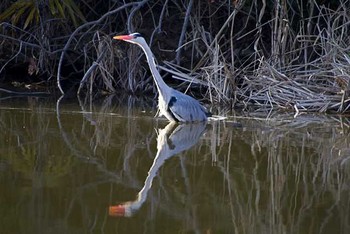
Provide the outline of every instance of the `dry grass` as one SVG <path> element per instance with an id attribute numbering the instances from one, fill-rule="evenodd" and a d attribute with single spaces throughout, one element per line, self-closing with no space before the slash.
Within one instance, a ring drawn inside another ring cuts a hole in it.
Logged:
<path id="1" fill-rule="evenodd" d="M 350 28 L 349 0 L 330 1 L 326 4 L 316 1 L 298 2 L 287 0 L 278 0 L 273 3 L 255 0 L 217 1 L 167 0 L 163 2 L 147 0 L 136 2 L 108 2 L 109 7 L 99 14 L 91 11 L 86 15 L 87 21 L 75 29 L 60 21 L 43 21 L 41 26 L 33 26 L 25 30 L 5 22 L 1 22 L 0 33 L 1 43 L 9 46 L 3 47 L 0 73 L 11 63 L 35 57 L 39 71 L 49 79 L 56 76 L 58 87 L 63 94 L 67 89 L 64 84 L 67 80 L 80 80 L 79 94 L 84 87 L 89 95 L 102 91 L 114 93 L 118 90 L 134 93 L 156 91 L 142 52 L 138 47 L 112 42 L 111 36 L 115 34 L 138 31 L 144 34 L 160 64 L 167 81 L 180 87 L 184 86 L 213 103 L 222 103 L 227 106 L 285 109 L 293 110 L 297 113 L 304 111 L 326 112 L 330 111 L 342 113 L 349 110 L 349 69 L 350 57 L 349 36 Z M 175 80 L 170 79 L 169 73 L 173 73 Z"/>
<path id="2" fill-rule="evenodd" d="M 350 31 L 349 24 L 350 15 L 347 7 L 350 3 L 346 1 L 335 10 L 312 4 L 309 10 L 316 9 L 320 14 L 301 19 L 298 23 L 298 27 L 292 28 L 292 19 L 289 19 L 286 5 L 289 1 L 278 1 L 282 6 L 276 10 L 271 20 L 262 24 L 261 16 L 266 14 L 264 5 L 261 7 L 257 19 L 257 25 L 252 31 L 230 38 L 233 42 L 228 42 L 222 35 L 218 34 L 210 41 L 207 40 L 209 32 L 203 31 L 198 24 L 191 26 L 199 30 L 194 37 L 193 42 L 202 41 L 207 47 L 202 53 L 204 55 L 192 72 L 197 79 L 201 78 L 205 81 L 209 91 L 205 96 L 213 102 L 233 103 L 244 107 L 253 104 L 260 108 L 294 109 L 298 113 L 302 111 L 311 111 L 324 112 L 328 111 L 343 112 L 348 111 L 349 107 L 350 51 L 348 35 Z M 238 66 L 236 60 L 243 60 L 235 51 L 244 48 L 238 48 L 233 43 L 245 39 L 250 40 L 251 34 L 255 34 L 252 47 L 252 53 Z M 233 16 L 235 11 L 244 11 L 240 5 L 231 14 L 230 22 L 226 22 L 223 27 L 231 26 L 231 35 L 237 19 Z M 263 38 L 263 32 L 267 26 L 271 31 L 272 35 L 268 45 Z M 231 58 L 227 57 L 227 50 L 230 51 Z M 226 47 L 230 43 L 230 49 Z"/>

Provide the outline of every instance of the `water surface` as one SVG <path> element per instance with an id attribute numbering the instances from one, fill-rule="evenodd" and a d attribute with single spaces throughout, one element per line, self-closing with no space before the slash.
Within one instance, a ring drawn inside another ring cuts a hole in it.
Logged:
<path id="1" fill-rule="evenodd" d="M 57 102 L 33 97 L 2 100 L 0 110 L 0 170 L 1 192 L 0 199 L 0 233 L 225 233 L 350 233 L 350 174 L 349 119 L 345 117 L 318 115 L 301 115 L 294 118 L 292 114 L 238 113 L 226 113 L 231 116 L 225 121 L 212 122 L 206 125 L 170 125 L 166 120 L 153 118 L 156 112 L 156 103 L 129 97 L 120 100 L 110 97 L 93 103 L 75 100 Z"/>

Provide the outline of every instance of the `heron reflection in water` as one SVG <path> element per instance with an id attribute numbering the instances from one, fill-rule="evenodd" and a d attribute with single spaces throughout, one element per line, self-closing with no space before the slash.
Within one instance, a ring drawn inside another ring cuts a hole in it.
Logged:
<path id="1" fill-rule="evenodd" d="M 144 202 L 146 201 L 148 192 L 151 188 L 153 180 L 157 174 L 158 170 L 159 170 L 166 160 L 175 155 L 190 148 L 197 143 L 200 138 L 203 134 L 206 127 L 206 123 L 202 122 L 194 124 L 188 124 L 178 125 L 171 121 L 164 129 L 159 130 L 159 134 L 157 140 L 157 153 L 152 165 L 148 171 L 148 175 L 144 183 L 143 187 L 137 195 L 137 199 L 133 201 L 129 201 L 118 205 L 109 207 L 109 214 L 112 216 L 119 216 L 130 217 L 139 210 Z"/>

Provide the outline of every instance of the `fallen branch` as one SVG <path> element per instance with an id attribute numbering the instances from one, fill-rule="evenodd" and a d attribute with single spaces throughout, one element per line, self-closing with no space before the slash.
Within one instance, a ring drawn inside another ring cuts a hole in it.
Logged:
<path id="1" fill-rule="evenodd" d="M 0 88 L 0 91 L 3 92 L 14 95 L 18 95 L 31 96 L 39 96 L 43 95 L 46 96 L 51 94 L 48 92 L 22 92 L 14 91 L 6 89 Z"/>

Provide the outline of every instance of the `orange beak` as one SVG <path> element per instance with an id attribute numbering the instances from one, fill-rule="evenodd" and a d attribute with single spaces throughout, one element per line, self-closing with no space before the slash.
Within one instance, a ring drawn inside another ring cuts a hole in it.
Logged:
<path id="1" fill-rule="evenodd" d="M 118 36 L 114 36 L 113 39 L 120 40 L 129 40 L 133 39 L 133 37 L 129 35 L 116 35 Z"/>

